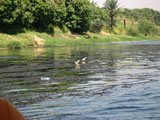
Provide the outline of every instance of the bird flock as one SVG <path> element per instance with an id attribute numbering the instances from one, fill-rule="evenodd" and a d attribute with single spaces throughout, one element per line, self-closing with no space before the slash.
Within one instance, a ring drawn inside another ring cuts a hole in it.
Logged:
<path id="1" fill-rule="evenodd" d="M 80 69 L 80 64 L 86 64 L 86 61 L 87 57 L 83 57 L 85 58 L 80 59 L 75 62 L 76 68 L 76 69 Z"/>

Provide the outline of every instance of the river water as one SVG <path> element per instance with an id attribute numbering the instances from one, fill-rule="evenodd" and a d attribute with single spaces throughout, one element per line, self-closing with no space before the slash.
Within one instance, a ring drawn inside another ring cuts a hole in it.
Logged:
<path id="1" fill-rule="evenodd" d="M 97 44 L 81 46 L 63 47 L 37 48 L 33 48 L 18 50 L 0 50 L 0 97 L 6 98 L 20 110 L 26 118 L 28 120 L 107 120 L 160 120 L 160 41 L 153 41 L 149 42 L 145 41 L 143 42 L 113 43 L 111 44 Z M 88 58 L 84 61 L 80 61 L 80 65 L 75 65 L 76 61 L 80 60 L 85 57 Z"/>

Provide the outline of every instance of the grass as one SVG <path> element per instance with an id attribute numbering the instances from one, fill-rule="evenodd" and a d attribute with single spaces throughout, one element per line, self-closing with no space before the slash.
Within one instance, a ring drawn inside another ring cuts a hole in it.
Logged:
<path id="1" fill-rule="evenodd" d="M 29 46 L 29 45 L 34 43 L 34 42 L 31 37 L 32 37 L 30 34 L 26 33 L 21 33 L 14 35 L 12 35 L 0 33 L 0 47 L 3 48 L 20 48 Z"/>
<path id="2" fill-rule="evenodd" d="M 131 37 L 133 36 L 115 34 L 111 34 L 105 33 L 107 34 L 101 33 L 88 33 L 85 35 L 71 34 L 70 32 L 64 33 L 62 31 L 58 30 L 54 33 L 56 33 L 54 36 L 46 33 L 42 33 L 34 31 L 27 31 L 27 29 L 24 33 L 20 33 L 13 35 L 6 34 L 0 33 L 0 48 L 13 48 L 13 49 L 17 48 L 21 48 L 31 46 L 36 46 L 36 42 L 38 42 L 32 37 L 36 35 L 39 38 L 44 40 L 45 42 L 45 46 L 65 46 L 82 45 L 86 44 L 103 43 L 117 42 L 132 41 L 151 40 L 156 40 L 160 39 L 160 36 L 146 36 L 140 35 L 142 36 L 137 36 Z"/>
<path id="3" fill-rule="evenodd" d="M 10 41 L 7 46 L 8 48 L 13 49 L 21 49 L 22 47 L 21 42 L 17 41 Z"/>
<path id="4" fill-rule="evenodd" d="M 80 37 L 82 38 L 77 39 L 73 38 L 69 38 L 69 39 L 64 37 L 50 38 L 51 37 L 47 38 L 46 39 L 46 45 L 57 46 L 61 46 L 78 45 L 90 44 L 99 43 L 105 43 L 118 42 L 133 41 L 150 40 L 156 40 L 160 39 L 160 37 L 158 36 L 142 36 L 144 35 L 138 36 L 136 36 L 132 37 L 134 36 L 122 35 L 112 34 L 108 35 L 104 35 L 100 33 L 96 34 L 97 33 L 89 33 L 90 38 L 87 39 L 82 36 Z"/>

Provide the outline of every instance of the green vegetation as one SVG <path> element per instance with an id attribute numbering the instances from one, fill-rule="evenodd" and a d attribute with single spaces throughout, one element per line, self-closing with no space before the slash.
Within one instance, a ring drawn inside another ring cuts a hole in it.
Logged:
<path id="1" fill-rule="evenodd" d="M 94 74 L 94 72 L 89 72 L 85 71 L 83 72 L 79 72 L 75 71 L 77 72 L 65 72 L 59 73 L 55 76 L 57 77 L 61 77 L 72 76 L 82 76 Z"/>
<path id="2" fill-rule="evenodd" d="M 1 0 L 0 3 L 0 24 L 1 28 L 0 28 L 2 32 L 6 32 L 12 34 L 14 33 L 8 31 L 7 29 L 14 29 L 15 31 L 15 27 L 18 26 L 23 29 L 25 27 L 30 29 L 33 28 L 42 31 L 48 32 L 48 27 L 49 29 L 51 25 L 53 26 L 57 26 L 63 29 L 64 27 L 65 26 L 73 32 L 77 32 L 80 33 L 88 31 L 89 29 L 92 18 L 92 13 L 91 6 L 92 6 L 89 0 L 13 0 Z M 24 32 L 20 30 L 19 32 Z"/>
<path id="3" fill-rule="evenodd" d="M 16 41 L 13 41 L 9 42 L 9 43 L 7 47 L 13 49 L 20 49 L 22 46 L 20 42 Z"/>
<path id="4" fill-rule="evenodd" d="M 19 48 L 17 49 L 24 47 L 30 46 L 34 46 L 35 42 L 35 39 L 34 41 L 33 36 L 34 32 L 32 32 L 26 31 L 25 33 L 21 33 L 14 35 L 7 34 L 1 33 L 0 34 L 0 47 L 3 48 L 7 48 L 7 47 L 12 49 L 17 48 L 15 49 Z"/>
<path id="5" fill-rule="evenodd" d="M 103 8 L 97 7 L 95 3 L 88 0 L 13 0 L 1 0 L 0 3 L 0 47 L 6 48 L 17 49 L 24 47 L 31 46 L 55 46 L 74 45 L 95 43 L 106 42 L 115 42 L 137 40 L 158 39 L 160 35 L 160 12 L 152 9 L 147 8 L 141 9 L 135 9 L 131 10 L 126 8 L 123 9 L 119 7 L 118 0 L 106 0 Z"/>
<path id="6" fill-rule="evenodd" d="M 156 25 L 160 25 L 160 12 L 149 8 L 137 9 L 131 9 L 133 10 L 125 8 L 123 9 L 121 9 L 119 15 L 121 17 L 125 17 L 127 19 L 133 20 L 133 22 L 134 22 L 145 19 L 150 21 L 156 24 Z"/>
<path id="7" fill-rule="evenodd" d="M 57 30 L 56 28 L 55 32 L 55 36 L 51 36 L 51 35 L 44 32 L 42 33 L 41 31 L 41 33 L 34 31 L 27 31 L 24 33 L 20 33 L 16 35 L 0 34 L 0 38 L 3 38 L 1 39 L 0 40 L 1 45 L 0 47 L 5 48 L 9 47 L 10 46 L 10 48 L 16 48 L 16 47 L 14 44 L 16 44 L 20 42 L 22 44 L 18 44 L 17 46 L 20 45 L 20 49 L 22 47 L 33 46 L 37 46 L 38 44 L 36 39 L 34 39 L 34 36 L 36 36 L 41 39 L 45 40 L 45 45 L 48 46 L 65 46 L 80 45 L 97 43 L 101 43 L 118 42 L 128 41 L 147 40 L 158 40 L 160 37 L 158 36 L 149 36 L 151 35 L 146 36 L 139 34 L 137 36 L 129 34 L 131 35 L 129 36 L 130 35 L 120 34 L 121 35 L 117 34 L 108 33 L 104 31 L 103 31 L 100 33 L 94 33 L 88 32 L 88 34 L 81 35 L 77 34 L 71 34 L 70 32 L 64 33 L 59 29 Z M 11 44 L 12 45 L 14 46 L 11 47 Z M 13 40 L 13 43 L 12 42 Z"/>
<path id="8" fill-rule="evenodd" d="M 129 27 L 127 30 L 127 35 L 134 36 L 138 36 L 139 32 L 137 28 L 135 27 Z"/>
<path id="9" fill-rule="evenodd" d="M 116 17 L 117 16 L 119 11 L 119 7 L 118 0 L 106 0 L 105 4 L 104 5 L 105 10 L 106 8 L 106 12 L 107 10 L 110 18 L 110 26 L 111 28 L 115 25 L 115 21 L 114 17 Z"/>
<path id="10" fill-rule="evenodd" d="M 146 35 L 158 35 L 159 31 L 160 32 L 157 26 L 153 23 L 149 21 L 145 20 L 141 20 L 140 22 L 139 20 L 138 28 L 139 32 Z"/>
<path id="11" fill-rule="evenodd" d="M 72 91 L 67 88 L 69 87 L 73 84 L 75 83 L 73 82 L 67 81 L 69 82 L 61 82 L 56 84 L 46 85 L 40 85 L 36 86 L 38 85 L 34 86 L 31 90 L 27 90 L 19 91 L 12 92 L 9 94 L 13 94 L 17 93 L 22 94 L 37 93 L 41 93 L 52 92 L 53 94 L 53 92 L 57 93 L 61 93 L 69 91 Z M 12 82 L 13 85 L 15 85 L 19 84 L 19 81 L 18 83 L 16 82 Z M 30 84 L 27 85 L 26 80 L 24 84 L 27 86 L 30 86 Z M 20 82 L 20 84 L 21 83 L 23 82 Z M 4 93 L 6 92 L 1 92 Z"/>
<path id="12" fill-rule="evenodd" d="M 101 32 L 102 29 L 104 25 L 105 24 L 103 20 L 99 19 L 97 19 L 91 24 L 90 31 L 94 33 L 98 33 Z"/>

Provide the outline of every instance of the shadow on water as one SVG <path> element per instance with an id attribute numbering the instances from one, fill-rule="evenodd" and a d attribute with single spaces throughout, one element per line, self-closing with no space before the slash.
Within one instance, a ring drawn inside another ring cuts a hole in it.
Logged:
<path id="1" fill-rule="evenodd" d="M 157 42 L 141 42 L 122 44 L 102 44 L 83 46 L 65 47 L 43 48 L 34 48 L 18 50 L 1 50 L 0 55 L 0 97 L 4 97 L 16 105 L 21 112 L 25 115 L 27 119 L 39 119 L 58 120 L 56 119 L 72 120 L 79 119 L 83 120 L 88 119 L 132 119 L 155 119 L 159 117 L 160 109 L 158 108 L 160 99 L 159 93 L 160 65 L 159 61 L 160 59 L 160 49 L 159 51 L 160 44 Z M 78 68 L 75 62 L 79 60 Z M 84 61 L 81 61 L 84 57 L 88 58 Z"/>

